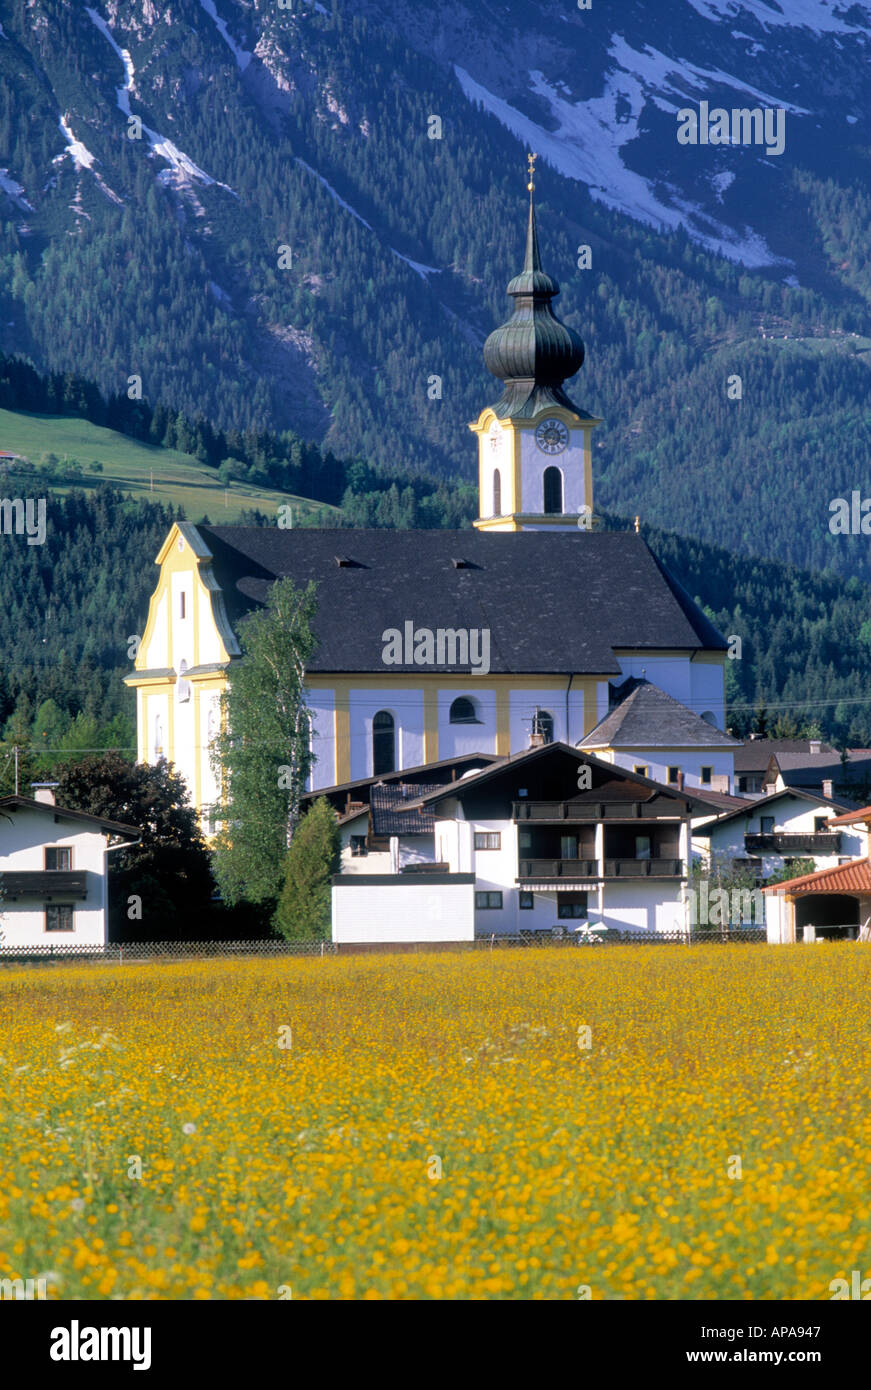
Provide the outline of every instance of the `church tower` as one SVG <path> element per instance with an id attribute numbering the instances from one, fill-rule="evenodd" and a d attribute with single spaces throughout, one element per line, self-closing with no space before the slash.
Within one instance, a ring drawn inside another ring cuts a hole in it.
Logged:
<path id="1" fill-rule="evenodd" d="M 585 355 L 582 339 L 555 316 L 550 301 L 560 292 L 558 283 L 541 268 L 533 196 L 535 155 L 530 155 L 528 228 L 523 269 L 506 287 L 515 304 L 511 318 L 488 336 L 482 353 L 488 370 L 504 382 L 504 391 L 495 406 L 487 407 L 469 428 L 479 437 L 479 516 L 474 525 L 484 531 L 575 530 L 582 516 L 588 528 L 593 516 L 591 434 L 601 421 L 574 404 L 563 391 L 563 383 L 580 369 Z"/>

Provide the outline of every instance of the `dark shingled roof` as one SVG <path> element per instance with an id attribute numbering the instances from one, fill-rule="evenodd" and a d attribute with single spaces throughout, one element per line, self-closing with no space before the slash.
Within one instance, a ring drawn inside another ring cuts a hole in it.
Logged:
<path id="1" fill-rule="evenodd" d="M 318 585 L 317 649 L 309 667 L 310 673 L 431 673 L 463 667 L 382 664 L 383 632 L 412 620 L 416 628 L 490 629 L 490 671 L 497 674 L 619 674 L 615 650 L 726 650 L 727 642 L 652 553 L 643 538 L 634 532 L 482 533 L 474 531 L 321 530 L 199 525 L 196 530 L 214 558 L 213 573 L 222 589 L 231 625 L 254 606 L 264 603 L 272 581 L 285 575 L 302 585 L 313 579 Z"/>
<path id="2" fill-rule="evenodd" d="M 707 746 L 738 745 L 737 741 L 705 720 L 649 681 L 635 679 L 630 691 L 620 702 L 580 743 L 579 747 L 652 747 L 675 748 L 686 746 Z"/>
<path id="3" fill-rule="evenodd" d="M 803 761 L 797 765 L 812 765 L 812 759 L 821 756 L 810 754 L 810 740 L 764 739 L 756 739 L 748 738 L 734 756 L 734 765 L 736 773 L 752 772 L 766 772 L 772 753 L 780 759 L 781 754 L 800 755 Z M 835 749 L 826 743 L 821 742 L 821 752 L 836 760 L 839 755 Z"/>
<path id="4" fill-rule="evenodd" d="M 414 813 L 397 810 L 433 791 L 439 790 L 443 783 L 395 784 L 380 783 L 373 786 L 371 792 L 372 832 L 377 836 L 433 833 L 435 826 L 435 816 L 432 808 L 427 806 Z"/>

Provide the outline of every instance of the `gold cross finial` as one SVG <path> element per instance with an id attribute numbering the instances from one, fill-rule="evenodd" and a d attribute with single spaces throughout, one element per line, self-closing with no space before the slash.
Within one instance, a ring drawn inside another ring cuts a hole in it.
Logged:
<path id="1" fill-rule="evenodd" d="M 636 533 L 640 533 L 640 517 L 636 515 L 635 520 L 634 528 Z"/>
<path id="2" fill-rule="evenodd" d="M 528 190 L 531 194 L 534 189 L 534 184 L 535 162 L 538 157 L 536 153 L 530 153 L 527 158 L 529 175 Z"/>

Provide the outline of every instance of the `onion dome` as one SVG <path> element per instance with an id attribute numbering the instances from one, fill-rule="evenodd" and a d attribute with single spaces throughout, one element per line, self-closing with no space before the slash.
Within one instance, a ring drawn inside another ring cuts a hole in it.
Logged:
<path id="1" fill-rule="evenodd" d="M 577 372 L 584 361 L 585 351 L 581 337 L 557 318 L 549 302 L 560 292 L 559 284 L 541 268 L 534 204 L 530 179 L 530 200 L 525 258 L 522 271 L 509 282 L 507 292 L 514 300 L 514 309 L 510 319 L 488 336 L 483 349 L 484 362 L 490 372 L 506 384 L 501 401 L 493 408 L 498 417 L 531 417 L 550 405 L 559 404 L 573 411 L 582 418 L 593 418 L 572 403 L 562 389 L 563 382 Z"/>

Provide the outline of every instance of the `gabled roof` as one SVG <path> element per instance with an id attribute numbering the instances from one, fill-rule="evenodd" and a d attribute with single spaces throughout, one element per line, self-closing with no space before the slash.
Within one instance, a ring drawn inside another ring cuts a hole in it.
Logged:
<path id="1" fill-rule="evenodd" d="M 862 858 L 843 865 L 821 870 L 763 888 L 764 893 L 788 893 L 792 895 L 802 896 L 812 893 L 871 893 L 871 858 Z"/>
<path id="2" fill-rule="evenodd" d="M 637 774 L 564 743 L 556 741 L 501 758 L 490 767 L 441 787 L 409 803 L 410 810 L 420 806 L 435 805 L 440 801 L 478 788 L 505 772 L 508 768 L 523 767 L 534 761 L 551 758 L 558 754 L 569 755 L 576 764 L 588 764 L 607 773 L 611 780 L 637 784 L 648 791 L 651 799 L 657 794 L 679 801 L 693 803 L 703 811 L 716 811 L 703 798 L 688 790 L 669 787 Z M 588 799 L 595 801 L 601 798 L 591 791 Z"/>
<path id="3" fill-rule="evenodd" d="M 822 796 L 802 787 L 796 787 L 791 785 L 778 792 L 744 801 L 742 805 L 733 810 L 719 816 L 716 820 L 694 830 L 694 835 L 703 836 L 712 833 L 722 825 L 741 817 L 753 817 L 760 814 L 766 806 L 774 804 L 790 797 L 824 807 L 843 811 L 847 810 L 847 803 Z"/>
<path id="4" fill-rule="evenodd" d="M 807 765 L 810 760 L 818 755 L 810 753 L 810 740 L 763 739 L 748 738 L 736 751 L 734 757 L 734 765 L 736 773 L 752 772 L 762 772 L 766 770 L 772 755 L 798 755 L 798 761 L 793 765 L 800 766 Z M 829 745 L 821 743 L 821 753 L 830 759 L 838 759 L 838 752 Z"/>
<path id="5" fill-rule="evenodd" d="M 603 747 L 626 748 L 655 747 L 665 748 L 738 746 L 738 741 L 713 725 L 652 683 L 644 679 L 633 679 L 630 689 L 620 701 L 579 744 L 583 748 Z"/>
<path id="6" fill-rule="evenodd" d="M 276 577 L 289 576 L 300 586 L 316 581 L 318 605 L 314 626 L 318 647 L 309 665 L 310 673 L 428 673 L 469 670 L 463 665 L 384 664 L 385 632 L 411 622 L 415 628 L 489 631 L 489 670 L 495 674 L 619 675 L 618 650 L 725 651 L 725 639 L 635 532 L 498 533 L 428 530 L 321 530 L 202 525 L 196 528 L 200 544 L 213 558 L 211 570 L 221 590 L 231 625 L 254 606 L 263 604 Z"/>
<path id="7" fill-rule="evenodd" d="M 129 825 L 50 803 L 14 795 L 0 797 L 0 811 L 33 810 L 51 815 L 53 818 L 70 820 L 98 828 L 104 833 L 111 834 L 128 839 L 140 839 L 141 830 Z M 2 835 L 2 820 L 0 820 L 0 835 Z"/>
<path id="8" fill-rule="evenodd" d="M 499 760 L 498 755 L 486 753 L 468 753 L 435 761 L 428 764 L 418 765 L 389 773 L 383 773 L 305 792 L 301 800 L 314 800 L 321 796 L 331 797 L 336 794 L 369 788 L 379 783 L 420 782 L 432 781 L 435 785 L 439 779 L 430 775 L 441 769 L 451 769 L 477 763 L 488 765 Z"/>

